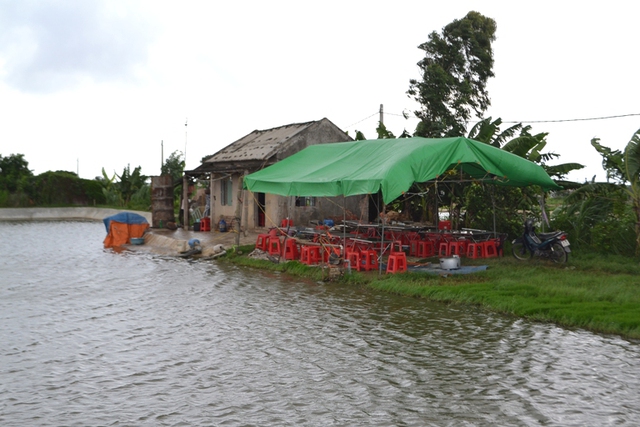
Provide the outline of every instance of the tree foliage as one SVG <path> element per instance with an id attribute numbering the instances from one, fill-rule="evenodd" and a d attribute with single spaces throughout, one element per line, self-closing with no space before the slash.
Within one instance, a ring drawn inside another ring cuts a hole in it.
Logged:
<path id="1" fill-rule="evenodd" d="M 24 154 L 12 154 L 4 158 L 1 154 L 0 157 L 0 191 L 3 190 L 12 193 L 16 192 L 21 189 L 22 183 L 33 176 L 32 172 L 28 167 L 28 163 L 24 158 Z"/>
<path id="2" fill-rule="evenodd" d="M 182 157 L 182 153 L 178 151 L 174 151 L 165 161 L 166 162 L 162 165 L 161 172 L 162 175 L 170 175 L 174 183 L 182 181 L 181 180 L 184 172 L 185 162 Z"/>
<path id="3" fill-rule="evenodd" d="M 121 175 L 116 175 L 119 180 L 115 186 L 121 197 L 124 206 L 128 206 L 134 197 L 139 200 L 141 197 L 139 193 L 150 193 L 147 187 L 150 185 L 147 183 L 148 177 L 141 174 L 141 167 L 139 166 L 135 168 L 133 172 L 130 171 L 130 166 L 127 166 Z"/>
<path id="4" fill-rule="evenodd" d="M 571 231 L 572 237 L 577 244 L 607 253 L 615 253 L 640 255 L 640 129 L 635 132 L 623 151 L 611 149 L 601 144 L 598 138 L 591 139 L 591 144 L 602 157 L 602 166 L 606 173 L 607 182 L 589 182 L 568 194 L 562 207 L 558 212 L 557 221 Z"/>
<path id="5" fill-rule="evenodd" d="M 489 78 L 494 76 L 492 43 L 495 39 L 497 26 L 494 20 L 472 10 L 462 20 L 455 20 L 443 28 L 442 35 L 432 31 L 427 42 L 417 47 L 425 52 L 425 57 L 418 63 L 422 76 L 422 80 L 412 79 L 407 93 L 421 105 L 421 109 L 414 114 L 421 120 L 416 129 L 415 136 L 434 137 L 461 136 L 465 133 L 466 125 L 473 111 L 480 118 L 491 103 L 486 87 Z"/>

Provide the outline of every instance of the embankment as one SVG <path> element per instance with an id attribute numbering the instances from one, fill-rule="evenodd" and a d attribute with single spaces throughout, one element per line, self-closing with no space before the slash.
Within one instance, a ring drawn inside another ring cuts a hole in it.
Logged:
<path id="1" fill-rule="evenodd" d="M 111 209 L 109 208 L 83 207 L 49 207 L 40 207 L 38 208 L 0 208 L 0 221 L 22 221 L 35 220 L 39 221 L 56 220 L 92 220 L 101 221 L 106 217 L 125 211 L 137 213 L 145 217 L 150 224 L 152 220 L 152 214 L 149 212 Z"/>

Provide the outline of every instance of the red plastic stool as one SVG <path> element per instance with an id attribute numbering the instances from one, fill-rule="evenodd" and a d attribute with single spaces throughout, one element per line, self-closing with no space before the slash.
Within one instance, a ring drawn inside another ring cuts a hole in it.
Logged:
<path id="1" fill-rule="evenodd" d="M 357 270 L 358 271 L 362 271 L 363 267 L 361 263 L 360 252 L 356 251 L 350 251 L 346 253 L 346 258 L 349 262 L 352 269 L 353 268 Z"/>
<path id="2" fill-rule="evenodd" d="M 428 240 L 426 241 L 420 241 L 418 242 L 418 246 L 417 257 L 421 258 L 425 258 L 433 256 L 435 253 L 435 247 L 433 242 Z"/>
<path id="3" fill-rule="evenodd" d="M 391 245 L 391 247 L 390 254 L 403 252 L 402 247 L 402 242 L 400 241 L 393 241 Z"/>
<path id="4" fill-rule="evenodd" d="M 441 242 L 439 246 L 438 256 L 448 256 L 450 255 L 449 242 Z"/>
<path id="5" fill-rule="evenodd" d="M 482 242 L 472 242 L 467 245 L 467 251 L 466 255 L 467 257 L 472 259 L 483 258 L 485 257 L 485 248 Z"/>
<path id="6" fill-rule="evenodd" d="M 257 238 L 255 247 L 265 252 L 267 252 L 268 246 L 269 234 L 259 234 Z"/>
<path id="7" fill-rule="evenodd" d="M 320 246 L 303 246 L 301 250 L 301 254 L 300 261 L 308 265 L 314 265 L 319 263 L 320 259 Z"/>
<path id="8" fill-rule="evenodd" d="M 386 273 L 389 274 L 389 273 L 406 272 L 407 270 L 407 266 L 406 255 L 402 252 L 395 252 L 388 256 L 387 268 Z"/>
<path id="9" fill-rule="evenodd" d="M 467 242 L 464 240 L 457 240 L 455 241 L 450 241 L 449 243 L 448 252 L 448 256 L 454 255 L 463 256 L 466 254 L 466 246 Z"/>
<path id="10" fill-rule="evenodd" d="M 285 260 L 295 260 L 299 259 L 300 255 L 297 244 L 296 240 L 292 239 L 286 239 L 284 245 L 283 256 Z"/>
<path id="11" fill-rule="evenodd" d="M 276 255 L 280 256 L 282 253 L 281 243 L 279 238 L 277 237 L 270 237 L 268 243 L 268 253 L 271 255 Z"/>
<path id="12" fill-rule="evenodd" d="M 378 256 L 376 250 L 365 250 L 361 252 L 361 263 L 363 270 L 367 271 L 374 270 L 378 268 Z"/>
<path id="13" fill-rule="evenodd" d="M 489 258 L 490 257 L 496 257 L 498 256 L 498 252 L 497 243 L 495 240 L 491 239 L 486 241 L 482 243 L 484 247 L 485 253 L 485 257 Z"/>
<path id="14" fill-rule="evenodd" d="M 200 231 L 211 231 L 211 222 L 210 217 L 202 217 L 200 221 Z"/>
<path id="15" fill-rule="evenodd" d="M 419 256 L 418 253 L 418 248 L 421 241 L 417 240 L 410 240 L 409 243 L 409 255 L 412 256 Z"/>

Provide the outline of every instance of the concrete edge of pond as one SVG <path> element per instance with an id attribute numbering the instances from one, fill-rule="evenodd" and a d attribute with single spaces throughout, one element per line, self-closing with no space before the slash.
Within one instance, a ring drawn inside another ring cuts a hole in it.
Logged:
<path id="1" fill-rule="evenodd" d="M 264 230 L 252 230 L 240 233 L 238 240 L 238 234 L 232 231 L 228 232 L 221 232 L 213 230 L 209 232 L 197 232 L 180 228 L 175 230 L 151 228 L 144 236 L 145 240 L 144 245 L 125 245 L 130 250 L 144 250 L 160 254 L 181 256 L 181 252 L 189 250 L 188 242 L 192 239 L 198 239 L 202 248 L 201 257 L 210 257 L 220 252 L 218 245 L 222 245 L 223 249 L 228 249 L 239 243 L 239 245 L 250 245 L 255 244 L 258 234 L 268 232 Z M 153 222 L 151 212 L 90 207 L 56 207 L 48 208 L 42 207 L 40 208 L 0 208 L 0 221 L 56 221 L 73 220 L 100 221 L 109 216 L 122 212 L 131 212 L 139 214 L 145 217 L 149 223 Z"/>

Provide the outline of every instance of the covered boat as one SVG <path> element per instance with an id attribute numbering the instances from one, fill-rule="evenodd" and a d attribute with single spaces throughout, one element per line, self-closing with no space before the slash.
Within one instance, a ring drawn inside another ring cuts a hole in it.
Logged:
<path id="1" fill-rule="evenodd" d="M 131 242 L 131 238 L 141 238 L 149 227 L 149 223 L 144 216 L 130 212 L 122 212 L 103 219 L 107 233 L 104 243 L 104 248 L 111 248 L 123 245 Z"/>

